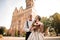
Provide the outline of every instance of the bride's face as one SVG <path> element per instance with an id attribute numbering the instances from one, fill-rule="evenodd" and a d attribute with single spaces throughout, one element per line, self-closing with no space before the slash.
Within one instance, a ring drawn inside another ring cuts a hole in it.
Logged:
<path id="1" fill-rule="evenodd" d="M 40 21 L 38 19 L 38 16 L 36 16 L 35 19 L 36 21 Z"/>

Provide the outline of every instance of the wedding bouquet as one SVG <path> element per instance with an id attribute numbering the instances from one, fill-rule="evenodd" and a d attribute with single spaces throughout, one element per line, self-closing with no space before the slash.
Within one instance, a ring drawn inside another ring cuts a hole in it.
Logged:
<path id="1" fill-rule="evenodd" d="M 35 31 L 36 31 L 40 28 L 40 24 L 39 23 L 35 23 L 33 24 L 34 30 Z"/>

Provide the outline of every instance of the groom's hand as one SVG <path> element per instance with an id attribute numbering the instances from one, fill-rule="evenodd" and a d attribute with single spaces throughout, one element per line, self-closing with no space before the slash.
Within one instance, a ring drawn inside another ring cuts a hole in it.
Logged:
<path id="1" fill-rule="evenodd" d="M 30 31 L 33 31 L 34 28 L 32 27 L 31 26 Z"/>
<path id="2" fill-rule="evenodd" d="M 32 27 L 31 26 L 30 31 L 32 31 Z"/>

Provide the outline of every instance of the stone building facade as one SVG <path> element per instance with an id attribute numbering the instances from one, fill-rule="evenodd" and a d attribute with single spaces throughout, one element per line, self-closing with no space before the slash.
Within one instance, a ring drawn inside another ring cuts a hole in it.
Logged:
<path id="1" fill-rule="evenodd" d="M 11 26 L 9 30 L 9 32 L 13 37 L 15 35 L 15 31 L 18 31 L 20 35 L 23 31 L 24 23 L 28 18 L 28 16 L 31 14 L 35 14 L 33 16 L 37 15 L 36 14 L 33 9 L 34 1 L 32 0 L 26 0 L 26 9 L 23 9 L 22 7 L 18 10 L 16 7 L 13 13 L 12 19 Z"/>

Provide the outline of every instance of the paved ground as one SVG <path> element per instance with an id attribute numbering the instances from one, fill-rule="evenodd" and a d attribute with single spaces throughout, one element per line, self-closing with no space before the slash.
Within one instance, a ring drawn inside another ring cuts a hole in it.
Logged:
<path id="1" fill-rule="evenodd" d="M 0 38 L 0 40 L 24 40 L 26 38 L 22 37 L 2 37 L 4 38 Z"/>
<path id="2" fill-rule="evenodd" d="M 24 37 L 2 37 L 4 38 L 0 38 L 0 40 L 24 40 L 26 38 Z M 45 37 L 45 40 L 60 40 L 60 37 Z"/>
<path id="3" fill-rule="evenodd" d="M 60 40 L 60 37 L 45 37 L 45 40 Z"/>

